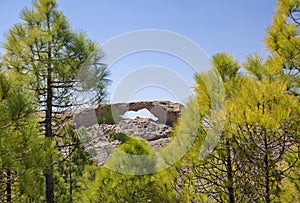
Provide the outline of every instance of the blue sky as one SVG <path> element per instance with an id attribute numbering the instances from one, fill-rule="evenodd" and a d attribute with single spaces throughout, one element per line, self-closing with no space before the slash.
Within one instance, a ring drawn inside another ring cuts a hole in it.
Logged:
<path id="1" fill-rule="evenodd" d="M 263 41 L 266 35 L 266 29 L 271 24 L 276 4 L 275 0 L 251 0 L 246 1 L 236 0 L 191 0 L 187 1 L 179 0 L 153 0 L 149 1 L 141 0 L 87 0 L 83 1 L 75 0 L 59 0 L 59 7 L 70 20 L 72 28 L 78 31 L 85 31 L 91 39 L 96 41 L 101 44 L 118 35 L 127 32 L 144 29 L 162 29 L 178 33 L 189 38 L 203 48 L 210 57 L 215 54 L 221 52 L 231 53 L 240 61 L 245 60 L 248 55 L 252 53 L 259 52 L 265 57 L 267 54 Z M 124 75 L 139 67 L 146 65 L 157 65 L 169 67 L 175 70 L 188 70 L 182 67 L 188 66 L 176 58 L 162 54 L 148 53 L 137 54 L 123 59 L 111 67 L 111 76 L 112 84 L 109 90 L 110 94 L 113 94 L 115 88 Z M 0 33 L 0 43 L 4 42 L 3 34 L 11 28 L 13 24 L 20 21 L 18 17 L 21 9 L 27 6 L 31 6 L 31 0 L 0 0 L 0 16 L 1 20 Z M 159 91 L 153 87 L 147 87 L 133 95 L 132 100 L 143 100 L 164 99 L 177 100 L 167 91 Z M 192 87 L 193 84 L 193 76 L 194 72 L 190 70 L 183 73 L 179 72 Z"/>

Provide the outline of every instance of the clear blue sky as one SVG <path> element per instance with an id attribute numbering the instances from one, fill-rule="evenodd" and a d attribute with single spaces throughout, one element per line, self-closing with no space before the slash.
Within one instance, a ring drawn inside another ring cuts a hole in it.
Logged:
<path id="1" fill-rule="evenodd" d="M 266 56 L 266 50 L 264 47 L 263 41 L 266 35 L 266 29 L 271 24 L 276 4 L 276 0 L 191 0 L 187 1 L 179 0 L 111 0 L 59 0 L 59 7 L 70 20 L 72 28 L 78 31 L 85 31 L 90 38 L 100 43 L 100 44 L 116 36 L 126 32 L 143 29 L 164 29 L 184 35 L 194 41 L 199 45 L 211 56 L 219 52 L 225 52 L 233 54 L 238 60 L 243 61 L 250 53 L 260 52 Z M 140 66 L 153 64 L 165 66 L 183 66 L 182 62 L 152 53 L 138 56 L 126 59 L 115 66 L 122 66 L 122 71 L 117 67 L 111 70 L 112 73 L 111 78 L 113 82 L 110 92 L 112 92 L 115 85 L 126 73 Z M 13 24 L 20 21 L 18 17 L 21 9 L 27 6 L 31 6 L 31 0 L 0 0 L 0 17 L 1 21 L 0 32 L 1 33 L 0 42 L 4 42 L 3 34 L 11 28 Z M 152 92 L 149 88 L 150 93 L 142 93 L 132 100 L 151 99 Z M 192 84 L 193 72 L 188 72 L 184 77 Z M 156 92 L 156 98 L 161 99 L 165 99 L 163 93 Z"/>

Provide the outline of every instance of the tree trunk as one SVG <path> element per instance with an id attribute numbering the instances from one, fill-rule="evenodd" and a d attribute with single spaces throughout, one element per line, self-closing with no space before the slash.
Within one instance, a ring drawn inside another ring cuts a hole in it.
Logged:
<path id="1" fill-rule="evenodd" d="M 11 203 L 12 201 L 12 193 L 11 195 L 12 191 L 12 179 L 11 172 L 12 171 L 8 170 L 6 176 L 7 176 L 6 191 L 6 197 L 7 203 Z"/>
<path id="2" fill-rule="evenodd" d="M 227 161 L 227 167 L 226 165 L 227 170 L 228 186 L 227 188 L 229 196 L 229 202 L 231 203 L 235 203 L 234 191 L 233 184 L 233 176 L 232 165 L 231 154 L 230 143 L 228 139 L 226 142 L 227 158 L 226 163 Z"/>
<path id="3" fill-rule="evenodd" d="M 49 167 L 48 165 L 45 173 L 46 183 L 46 202 L 49 203 L 54 203 L 54 187 L 53 174 L 52 157 L 50 157 L 51 162 L 50 160 Z M 47 109 L 46 114 L 46 133 L 45 133 L 47 138 L 52 139 L 52 128 L 51 124 L 52 120 L 52 112 Z M 48 107 L 48 103 L 47 101 L 47 105 Z M 50 113 L 50 117 L 49 115 Z M 50 126 L 49 124 L 50 122 Z"/>
<path id="4" fill-rule="evenodd" d="M 46 202 L 49 203 L 54 203 L 54 186 L 53 177 L 53 173 L 52 168 L 51 170 L 46 172 L 45 174 L 46 182 Z"/>
<path id="5" fill-rule="evenodd" d="M 52 124 L 52 114 L 53 100 L 52 79 L 52 70 L 51 63 L 49 63 L 47 69 L 47 89 L 46 108 L 45 129 L 45 137 L 52 140 L 53 139 Z M 53 174 L 52 157 L 50 157 L 50 161 L 49 165 L 46 170 L 45 176 L 46 180 L 46 202 L 49 203 L 54 203 L 54 187 Z M 50 61 L 51 59 L 51 45 L 49 45 L 48 58 Z"/>
<path id="6" fill-rule="evenodd" d="M 264 164 L 265 168 L 264 166 L 265 182 L 265 190 L 266 192 L 265 197 L 265 201 L 266 203 L 270 203 L 271 202 L 270 197 L 270 181 L 269 168 L 268 151 L 268 142 L 267 137 L 265 134 L 264 140 L 265 144 L 264 142 L 265 147 L 264 145 L 265 151 L 264 160 Z"/>
<path id="7" fill-rule="evenodd" d="M 73 182 L 72 177 L 71 165 L 70 164 L 69 177 L 70 181 L 69 186 L 69 196 L 70 194 L 69 202 L 72 203 L 73 201 L 73 190 L 72 186 Z"/>

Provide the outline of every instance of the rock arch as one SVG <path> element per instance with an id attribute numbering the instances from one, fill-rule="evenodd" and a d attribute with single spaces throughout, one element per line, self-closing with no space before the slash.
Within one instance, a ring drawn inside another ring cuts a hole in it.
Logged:
<path id="1" fill-rule="evenodd" d="M 97 117 L 98 118 L 102 116 L 105 109 L 110 108 L 113 113 L 117 116 L 121 116 L 127 112 L 128 111 L 137 111 L 142 109 L 146 109 L 150 112 L 156 117 L 158 118 L 157 123 L 160 123 L 165 124 L 169 126 L 173 126 L 174 124 L 178 119 L 181 113 L 181 108 L 184 106 L 180 104 L 168 101 L 141 101 L 139 102 L 122 103 L 110 104 L 104 104 L 95 109 Z"/>

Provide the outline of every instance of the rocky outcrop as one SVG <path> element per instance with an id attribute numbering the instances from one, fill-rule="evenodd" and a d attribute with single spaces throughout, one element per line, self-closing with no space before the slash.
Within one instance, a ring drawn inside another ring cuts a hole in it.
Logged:
<path id="1" fill-rule="evenodd" d="M 109 131 L 114 129 L 114 125 L 105 125 L 107 124 L 100 125 L 96 124 L 94 125 L 89 127 L 85 130 L 80 130 L 78 131 L 81 138 L 81 142 L 85 149 L 93 158 L 99 165 L 103 165 L 109 158 L 115 149 L 122 144 L 120 141 L 116 140 L 111 140 L 108 133 Z"/>
<path id="2" fill-rule="evenodd" d="M 116 117 L 124 115 L 127 111 L 137 111 L 142 109 L 146 109 L 150 112 L 156 117 L 158 118 L 157 123 L 165 124 L 169 126 L 173 126 L 173 125 L 178 119 L 180 115 L 181 111 L 182 105 L 178 103 L 174 103 L 169 101 L 140 101 L 142 102 L 121 103 L 100 105 L 97 109 L 95 109 L 97 117 L 101 117 L 108 107 L 111 108 L 112 113 L 113 113 Z"/>
<path id="3" fill-rule="evenodd" d="M 102 124 L 100 125 L 96 124 L 87 128 L 81 135 L 81 141 L 86 150 L 89 152 L 98 163 L 100 165 L 104 164 L 116 148 L 122 144 L 119 140 L 113 140 L 110 136 L 109 132 L 111 131 L 124 133 L 130 136 L 137 136 L 142 138 L 148 141 L 151 148 L 155 151 L 159 151 L 170 142 L 170 136 L 173 130 L 172 127 L 168 126 L 164 124 L 159 124 L 150 119 L 138 118 L 134 119 L 125 119 L 121 120 L 118 124 Z"/>
<path id="4" fill-rule="evenodd" d="M 89 127 L 94 125 L 98 123 L 97 121 L 96 110 L 98 107 L 96 106 L 91 107 L 82 109 L 78 109 L 74 111 L 73 112 L 73 117 L 75 124 L 76 128 L 85 127 Z"/>
<path id="5" fill-rule="evenodd" d="M 138 111 L 144 109 L 146 109 L 159 119 L 155 122 L 162 124 L 165 124 L 172 127 L 177 120 L 180 116 L 183 105 L 176 103 L 168 101 L 143 101 L 139 102 L 124 103 L 108 104 L 103 104 L 99 106 L 95 106 L 88 108 L 80 109 L 73 111 L 74 118 L 77 128 L 82 127 L 80 126 L 88 127 L 98 123 L 98 119 L 108 115 L 104 115 L 109 111 L 107 110 L 110 109 L 110 113 L 112 117 L 116 122 L 128 111 Z"/>
<path id="6" fill-rule="evenodd" d="M 159 124 L 150 119 L 144 118 L 138 118 L 134 119 L 126 119 L 122 120 L 116 125 L 115 130 L 117 132 L 121 132 L 127 134 L 127 135 L 138 136 L 148 141 L 152 141 L 160 139 L 169 137 L 172 131 L 172 127 L 163 124 Z"/>
<path id="7" fill-rule="evenodd" d="M 170 137 L 173 130 L 173 126 L 180 116 L 182 105 L 180 104 L 167 101 L 144 101 L 140 102 L 124 103 L 102 105 L 98 107 L 93 107 L 81 110 L 74 111 L 74 119 L 76 128 L 85 127 L 85 129 L 81 134 L 81 139 L 85 148 L 94 158 L 100 165 L 104 164 L 107 159 L 108 159 L 116 148 L 122 144 L 119 140 L 112 140 L 109 134 L 110 131 L 125 133 L 127 135 L 140 137 L 148 141 L 151 148 L 155 151 L 159 151 L 170 142 Z M 122 119 L 122 116 L 128 111 L 137 111 L 142 109 L 146 109 L 159 119 L 157 121 L 147 118 Z M 112 124 L 110 123 L 104 123 L 99 125 L 97 121 L 102 120 L 103 116 L 107 116 L 107 112 L 114 115 L 114 116 L 118 122 Z M 110 111 L 106 110 L 110 109 Z"/>
<path id="8" fill-rule="evenodd" d="M 171 142 L 171 138 L 169 137 L 167 138 L 163 138 L 149 142 L 149 144 L 152 150 L 155 151 L 160 151 L 162 149 Z"/>

